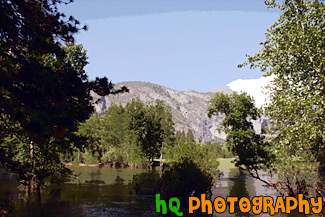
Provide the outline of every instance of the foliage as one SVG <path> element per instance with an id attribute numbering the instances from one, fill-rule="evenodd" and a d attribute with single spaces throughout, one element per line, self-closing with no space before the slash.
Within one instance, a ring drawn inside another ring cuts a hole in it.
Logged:
<path id="1" fill-rule="evenodd" d="M 84 68 L 87 63 L 86 51 L 79 45 L 73 45 L 73 36 L 80 28 L 79 22 L 72 17 L 65 19 L 65 15 L 59 12 L 57 6 L 63 1 L 59 0 L 26 1 L 22 0 L 0 0 L 0 18 L 1 22 L 0 33 L 0 115 L 0 160 L 2 165 L 13 172 L 18 173 L 21 182 L 30 188 L 34 185 L 39 190 L 40 186 L 47 180 L 55 181 L 55 179 L 71 174 L 69 170 L 65 168 L 60 159 L 60 153 L 72 152 L 73 147 L 81 147 L 85 142 L 83 138 L 73 133 L 76 129 L 78 122 L 85 120 L 93 110 L 91 103 L 90 89 L 102 90 L 102 93 L 110 92 L 106 78 L 97 78 L 95 82 L 89 82 Z M 65 47 L 61 44 L 66 41 Z"/>
<path id="2" fill-rule="evenodd" d="M 173 165 L 183 161 L 185 159 L 190 159 L 198 166 L 202 169 L 208 172 L 214 176 L 218 174 L 217 166 L 218 168 L 219 164 L 217 160 L 218 156 L 218 152 L 216 150 L 216 146 L 209 144 L 207 145 L 203 144 L 199 144 L 191 140 L 178 139 L 171 145 L 166 146 L 165 151 L 165 162 L 169 165 Z"/>
<path id="3" fill-rule="evenodd" d="M 86 57 L 82 54 L 80 63 L 80 67 L 72 64 L 74 61 L 63 64 L 69 57 L 59 41 L 73 41 L 72 34 L 78 31 L 78 22 L 72 18 L 66 21 L 63 20 L 63 15 L 57 11 L 56 5 L 60 1 L 1 1 L 1 21 L 2 25 L 0 30 L 1 38 L 0 49 L 1 53 L 1 116 L 5 115 L 12 123 L 19 123 L 22 131 L 35 142 L 41 143 L 45 143 L 47 139 L 53 135 L 60 137 L 61 132 L 73 127 L 77 121 L 86 118 L 91 110 L 89 102 L 90 97 L 87 90 L 87 78 L 85 74 L 81 69 L 86 63 Z M 81 108 L 79 112 L 71 111 L 73 107 Z M 74 55 L 79 57 L 77 53 L 70 51 Z M 48 62 L 53 62 L 54 67 Z M 74 85 L 77 88 L 69 88 Z M 11 133 L 15 129 L 10 129 Z"/>
<path id="4" fill-rule="evenodd" d="M 88 145 L 87 150 L 97 156 L 99 162 L 105 162 L 135 165 L 142 165 L 152 163 L 153 159 L 159 157 L 163 152 L 163 145 L 169 145 L 174 139 L 174 131 L 171 113 L 171 109 L 163 104 L 161 101 L 144 103 L 137 98 L 128 103 L 123 107 L 122 105 L 112 104 L 106 109 L 103 115 L 94 114 L 85 122 L 80 124 L 78 134 L 88 137 Z"/>
<path id="5" fill-rule="evenodd" d="M 148 162 L 152 162 L 154 158 L 158 158 L 161 154 L 163 145 L 170 143 L 173 139 L 174 130 L 173 126 L 174 124 L 172 119 L 171 110 L 170 108 L 164 105 L 162 101 L 157 101 L 154 103 L 150 102 L 145 104 L 138 99 L 126 104 L 126 116 L 127 120 L 126 125 L 126 132 L 128 140 L 128 144 L 134 143 L 136 146 L 141 148 L 141 152 L 147 157 Z"/>
<path id="6" fill-rule="evenodd" d="M 233 153 L 229 151 L 226 147 L 222 147 L 221 152 L 221 157 L 224 158 L 233 158 L 234 157 Z"/>
<path id="7" fill-rule="evenodd" d="M 211 189 L 213 185 L 213 179 L 210 173 L 205 170 L 201 168 L 194 162 L 190 158 L 185 158 L 180 161 L 176 163 L 169 165 L 165 168 L 161 178 L 160 189 L 163 197 L 167 198 L 176 197 L 183 201 L 183 204 L 189 204 L 184 202 L 191 196 L 198 197 L 202 194 L 207 194 L 207 198 L 211 196 Z"/>
<path id="8" fill-rule="evenodd" d="M 203 145 L 202 144 L 202 149 L 205 150 L 206 156 L 209 161 L 210 161 L 214 160 L 218 158 L 225 157 L 225 155 L 227 155 L 224 150 L 225 149 L 222 145 L 215 143 L 214 143 L 209 142 Z"/>
<path id="9" fill-rule="evenodd" d="M 255 56 L 248 56 L 248 61 L 242 65 L 249 65 L 253 68 L 260 68 L 268 76 L 273 76 L 273 81 L 269 88 L 271 102 L 265 109 L 266 114 L 271 118 L 272 131 L 275 135 L 271 140 L 273 150 L 276 154 L 276 160 L 273 165 L 278 171 L 278 183 L 277 188 L 284 194 L 295 195 L 302 193 L 310 195 L 315 187 L 319 192 L 317 185 L 317 170 L 325 170 L 324 119 L 325 92 L 324 88 L 325 38 L 325 7 L 323 1 L 315 0 L 286 0 L 280 5 L 268 0 L 267 4 L 272 8 L 279 8 L 282 12 L 280 18 L 267 30 L 266 41 L 262 43 L 263 47 Z"/>
<path id="10" fill-rule="evenodd" d="M 157 157 L 157 153 L 161 152 L 160 151 L 161 143 L 161 130 L 159 120 L 155 113 L 155 112 L 149 104 L 146 106 L 139 100 L 133 100 L 132 102 L 126 105 L 126 115 L 128 119 L 126 129 L 129 135 L 133 135 L 132 136 L 143 152 L 148 158 L 149 161 L 152 161 L 154 157 Z"/>
<path id="11" fill-rule="evenodd" d="M 213 152 L 218 157 L 223 157 L 221 156 L 225 153 L 223 153 L 223 145 L 222 145 L 218 143 L 212 141 L 214 140 L 207 142 L 204 147 L 206 149 L 207 153 L 211 153 Z"/>
<path id="12" fill-rule="evenodd" d="M 69 64 L 53 67 L 47 65 L 48 56 L 55 56 L 57 60 L 66 60 L 66 53 L 57 40 L 72 41 L 72 34 L 78 31 L 78 22 L 72 18 L 66 21 L 62 20 L 63 15 L 58 12 L 56 6 L 59 1 L 1 1 L 0 56 L 1 64 L 0 83 L 1 87 L 0 102 L 0 115 L 1 139 L 0 157 L 2 165 L 7 169 L 18 173 L 22 183 L 31 187 L 32 182 L 36 182 L 39 186 L 42 181 L 51 174 L 55 176 L 58 171 L 65 171 L 58 162 L 60 162 L 57 155 L 52 153 L 63 147 L 58 146 L 63 137 L 75 124 L 79 119 L 86 118 L 85 114 L 90 110 L 88 99 L 87 90 L 84 86 L 86 77 L 81 74 Z M 82 107 L 82 113 L 71 113 L 72 107 Z M 73 92 L 64 90 L 71 85 L 79 87 Z M 79 101 L 73 99 L 85 99 Z"/>
<path id="13" fill-rule="evenodd" d="M 47 69 L 54 70 L 50 73 L 44 74 L 37 79 L 31 76 L 38 76 L 39 71 L 35 71 L 35 75 L 30 73 L 30 77 L 23 80 L 32 84 L 23 83 L 21 88 L 17 87 L 8 88 L 3 96 L 6 99 L 1 102 L 7 105 L 2 107 L 1 120 L 1 127 L 2 131 L 1 136 L 2 145 L 0 151 L 2 164 L 5 168 L 10 170 L 19 174 L 20 182 L 30 188 L 34 185 L 38 188 L 44 181 L 49 179 L 68 176 L 71 173 L 62 165 L 59 153 L 63 153 L 72 151 L 72 146 L 81 147 L 84 143 L 84 139 L 72 132 L 76 129 L 78 121 L 84 120 L 92 109 L 89 101 L 91 98 L 87 95 L 88 89 L 86 85 L 86 81 L 81 78 L 85 73 L 82 68 L 87 64 L 86 58 L 86 54 L 80 45 L 75 46 L 68 43 L 62 50 L 68 55 L 55 58 L 49 54 L 42 56 L 43 67 Z M 10 107 L 10 103 L 17 107 L 7 112 Z M 24 77 L 27 72 L 22 71 L 20 75 Z M 58 77 L 58 72 L 67 73 Z M 70 85 L 80 88 L 71 89 Z M 79 66 L 75 61 L 77 58 L 79 62 Z M 62 71 L 65 67 L 67 71 Z"/>
<path id="14" fill-rule="evenodd" d="M 209 153 L 215 153 L 215 155 L 219 158 L 233 158 L 234 156 L 232 152 L 228 150 L 226 146 L 226 142 L 225 140 L 218 137 L 214 137 L 214 138 L 207 142 L 206 145 L 207 150 L 209 150 Z"/>
<path id="15" fill-rule="evenodd" d="M 242 167 L 251 170 L 257 170 L 262 168 L 272 162 L 272 157 L 268 151 L 268 143 L 264 143 L 264 137 L 258 134 L 256 134 L 250 119 L 256 119 L 259 115 L 255 106 L 252 98 L 245 93 L 238 94 L 235 92 L 230 95 L 222 93 L 216 93 L 213 99 L 210 100 L 210 104 L 208 108 L 208 116 L 210 117 L 219 113 L 224 113 L 226 116 L 222 123 L 223 130 L 227 133 L 226 144 L 227 148 L 237 157 L 235 160 L 236 166 Z"/>
<path id="16" fill-rule="evenodd" d="M 188 140 L 187 139 L 187 137 L 184 131 L 183 130 L 181 131 L 176 131 L 176 136 L 175 134 L 176 139 Z"/>
<path id="17" fill-rule="evenodd" d="M 86 121 L 79 124 L 78 131 L 76 134 L 86 138 L 86 146 L 87 150 L 91 150 L 92 154 L 97 156 L 99 152 L 100 154 L 102 150 L 101 141 L 100 143 L 101 137 L 100 133 L 101 133 L 100 119 L 99 114 L 95 113 L 92 114 Z M 83 150 L 84 146 L 79 150 L 83 151 L 84 149 Z"/>
<path id="18" fill-rule="evenodd" d="M 195 137 L 193 131 L 190 129 L 188 129 L 186 134 L 184 130 L 180 131 L 176 131 L 175 138 L 177 139 L 181 139 L 185 141 L 193 141 L 193 142 L 195 141 Z"/>
<path id="19" fill-rule="evenodd" d="M 194 141 L 195 141 L 195 138 L 192 130 L 190 129 L 188 129 L 187 136 L 186 134 L 187 140 Z"/>
<path id="20" fill-rule="evenodd" d="M 225 140 L 219 137 L 215 137 L 213 138 L 208 142 L 210 143 L 214 143 L 219 144 L 223 146 L 225 146 L 226 142 L 225 144 Z"/>
<path id="21" fill-rule="evenodd" d="M 97 162 L 97 160 L 92 153 L 86 152 L 84 154 L 85 162 L 88 164 L 96 164 Z"/>

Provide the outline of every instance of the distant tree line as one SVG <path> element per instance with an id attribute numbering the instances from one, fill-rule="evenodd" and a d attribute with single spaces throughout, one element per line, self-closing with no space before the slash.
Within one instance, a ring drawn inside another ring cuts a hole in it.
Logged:
<path id="1" fill-rule="evenodd" d="M 83 163 L 97 163 L 108 164 L 114 166 L 151 166 L 154 159 L 169 163 L 179 162 L 184 158 L 190 158 L 197 163 L 201 165 L 209 165 L 216 168 L 218 164 L 216 159 L 224 154 L 222 145 L 215 143 L 201 144 L 195 143 L 193 132 L 189 129 L 187 133 L 183 132 L 175 132 L 173 119 L 170 107 L 165 105 L 162 101 L 150 102 L 143 102 L 138 99 L 134 99 L 124 106 L 113 103 L 106 109 L 102 115 L 95 113 L 83 123 L 80 124 L 76 134 L 87 138 L 87 145 L 83 148 L 76 150 L 71 154 L 67 154 L 65 158 L 66 162 Z"/>

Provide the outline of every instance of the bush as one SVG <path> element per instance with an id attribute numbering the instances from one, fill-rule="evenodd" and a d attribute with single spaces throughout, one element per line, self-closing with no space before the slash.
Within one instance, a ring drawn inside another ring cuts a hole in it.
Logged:
<path id="1" fill-rule="evenodd" d="M 80 161 L 79 163 L 78 152 L 74 152 L 73 155 L 73 159 L 72 164 L 76 166 L 79 165 Z"/>
<path id="2" fill-rule="evenodd" d="M 207 145 L 199 144 L 194 141 L 189 140 L 185 141 L 184 139 L 177 139 L 173 145 L 174 146 L 170 145 L 165 148 L 165 154 L 166 164 L 173 165 L 183 161 L 185 159 L 190 159 L 199 167 L 204 171 L 208 171 L 211 175 L 216 176 L 220 173 L 217 169 L 219 165 L 217 158 L 219 157 L 215 149 L 214 144 Z"/>
<path id="3" fill-rule="evenodd" d="M 181 161 L 171 165 L 165 165 L 165 167 L 161 179 L 159 188 L 162 196 L 166 198 L 177 197 L 182 201 L 187 201 L 182 204 L 188 204 L 187 199 L 191 196 L 200 197 L 201 194 L 207 194 L 207 198 L 211 198 L 211 189 L 213 185 L 213 178 L 209 172 L 201 168 L 189 158 L 186 158 L 181 160 Z"/>
<path id="4" fill-rule="evenodd" d="M 98 163 L 97 159 L 93 156 L 94 155 L 90 153 L 86 153 L 85 156 L 85 163 L 90 164 L 97 164 Z"/>

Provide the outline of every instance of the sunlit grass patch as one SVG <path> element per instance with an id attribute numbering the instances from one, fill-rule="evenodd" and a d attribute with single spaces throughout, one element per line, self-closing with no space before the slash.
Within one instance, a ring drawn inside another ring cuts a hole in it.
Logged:
<path id="1" fill-rule="evenodd" d="M 217 160 L 221 163 L 220 164 L 218 168 L 219 169 L 228 169 L 235 168 L 235 167 L 234 163 L 231 162 L 235 159 L 233 158 L 220 158 Z"/>

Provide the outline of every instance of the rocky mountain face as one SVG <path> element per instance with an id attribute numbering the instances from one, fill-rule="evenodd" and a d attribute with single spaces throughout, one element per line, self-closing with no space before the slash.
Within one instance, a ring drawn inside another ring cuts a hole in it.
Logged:
<path id="1" fill-rule="evenodd" d="M 112 102 L 125 104 L 135 98 L 138 98 L 143 101 L 153 101 L 160 100 L 165 102 L 165 104 L 171 107 L 175 124 L 175 129 L 179 131 L 184 130 L 186 133 L 190 128 L 194 133 L 195 139 L 199 142 L 206 142 L 216 137 L 223 139 L 226 139 L 226 134 L 218 129 L 222 120 L 224 119 L 224 115 L 220 114 L 209 119 L 206 111 L 209 104 L 209 100 L 213 97 L 215 92 L 223 92 L 228 94 L 232 94 L 232 90 L 225 88 L 219 88 L 203 93 L 192 90 L 182 91 L 178 91 L 155 84 L 147 82 L 123 82 L 115 85 L 116 90 L 121 86 L 125 86 L 129 89 L 129 93 L 125 93 L 116 95 L 112 95 L 101 97 L 94 93 L 92 93 L 94 100 L 101 98 L 101 101 L 95 105 L 96 112 L 102 113 L 105 108 L 109 107 Z M 254 127 L 257 132 L 260 132 L 262 125 L 267 121 L 264 117 L 253 122 Z"/>

